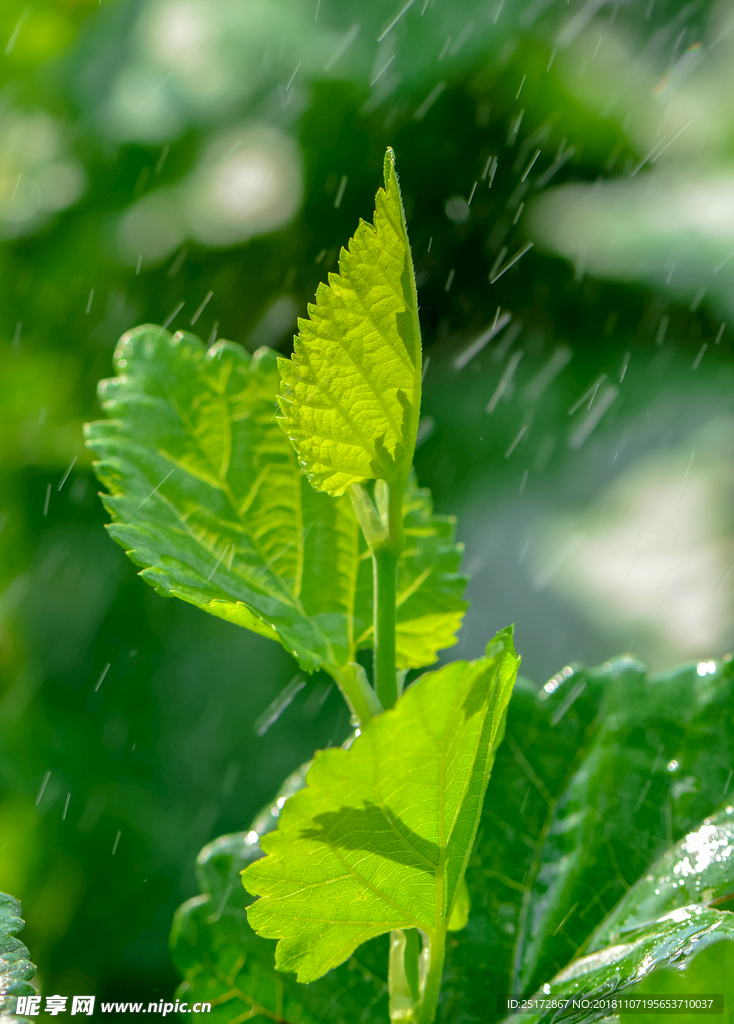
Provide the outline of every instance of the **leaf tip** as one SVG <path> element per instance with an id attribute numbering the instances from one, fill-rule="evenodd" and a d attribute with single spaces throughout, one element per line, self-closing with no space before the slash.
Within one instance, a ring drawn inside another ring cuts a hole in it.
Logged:
<path id="1" fill-rule="evenodd" d="M 391 178 L 395 173 L 395 155 L 392 147 L 387 147 L 383 165 L 383 169 L 384 181 L 386 190 L 388 189 Z"/>
<path id="2" fill-rule="evenodd" d="M 514 623 L 499 631 L 491 641 L 487 644 L 484 655 L 488 658 L 492 658 L 506 650 L 508 650 L 510 654 L 515 655 L 514 642 Z"/>

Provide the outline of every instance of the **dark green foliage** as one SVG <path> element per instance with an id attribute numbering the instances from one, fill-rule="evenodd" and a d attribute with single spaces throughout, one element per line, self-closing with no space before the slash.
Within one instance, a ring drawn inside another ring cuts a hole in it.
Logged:
<path id="1" fill-rule="evenodd" d="M 590 938 L 615 905 L 661 854 L 722 805 L 734 755 L 732 732 L 734 673 L 730 662 L 702 663 L 650 678 L 641 663 L 622 658 L 596 669 L 563 670 L 549 685 L 554 693 L 519 682 L 509 709 L 506 737 L 498 756 L 485 805 L 479 841 L 467 877 L 473 905 L 467 929 L 453 943 L 445 988 L 444 1021 L 461 1010 L 467 1021 L 486 1021 L 486 1005 L 493 993 L 531 993 L 575 957 L 592 948 Z M 734 894 L 734 866 L 720 884 Z M 593 947 L 607 944 L 601 937 Z"/>
<path id="2" fill-rule="evenodd" d="M 21 915 L 21 904 L 13 897 L 0 892 L 0 1017 L 4 1020 L 20 1020 L 15 1015 L 16 1001 L 18 996 L 33 994 L 35 990 L 30 983 L 36 972 L 35 966 L 31 963 L 28 948 L 15 936 L 25 927 Z"/>

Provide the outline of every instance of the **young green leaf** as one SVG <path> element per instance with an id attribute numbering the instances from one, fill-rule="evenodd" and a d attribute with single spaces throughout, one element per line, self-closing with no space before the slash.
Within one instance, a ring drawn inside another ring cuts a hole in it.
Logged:
<path id="1" fill-rule="evenodd" d="M 378 478 L 402 491 L 412 463 L 419 417 L 422 369 L 420 331 L 415 280 L 402 203 L 392 150 L 388 150 L 384 166 L 385 189 L 377 192 L 374 226 L 362 221 L 347 248 L 341 250 L 338 274 L 329 274 L 329 285 L 319 285 L 315 304 L 308 306 L 309 318 L 300 320 L 292 358 L 278 360 L 282 379 L 281 421 L 315 489 L 339 496 L 350 485 Z"/>
<path id="2" fill-rule="evenodd" d="M 35 991 L 30 981 L 35 974 L 36 969 L 29 959 L 29 951 L 16 935 L 25 926 L 21 916 L 21 907 L 17 899 L 0 892 L 0 1015 L 3 1020 L 15 1020 L 16 1000 L 18 996 L 31 995 Z"/>
<path id="3" fill-rule="evenodd" d="M 255 1018 L 290 1024 L 364 1024 L 387 1019 L 386 951 L 384 938 L 359 951 L 361 955 L 309 987 L 300 986 L 293 977 L 279 973 L 274 966 L 274 942 L 257 936 L 247 922 L 246 907 L 250 900 L 240 882 L 240 872 L 262 854 L 257 841 L 261 833 L 276 826 L 282 801 L 304 785 L 304 769 L 300 769 L 287 780 L 271 805 L 259 814 L 247 832 L 222 836 L 206 846 L 197 857 L 197 877 L 201 894 L 185 902 L 176 913 L 171 934 L 171 952 L 175 964 L 184 979 L 176 994 L 183 1003 L 210 1002 L 213 1008 L 206 1018 L 214 1024 L 225 1024 Z"/>
<path id="4" fill-rule="evenodd" d="M 292 446 L 274 419 L 278 381 L 275 353 L 263 348 L 253 358 L 239 346 L 224 342 L 207 351 L 198 338 L 145 325 L 123 336 L 115 355 L 118 376 L 99 385 L 103 406 L 112 419 L 87 425 L 87 443 L 100 457 L 96 473 L 111 493 L 103 498 L 115 521 L 108 530 L 143 570 L 141 575 L 163 594 L 177 596 L 209 612 L 278 640 L 309 670 L 322 666 L 336 675 L 355 659 L 357 650 L 372 645 L 372 571 L 350 500 L 315 493 L 299 468 Z M 406 669 L 434 662 L 438 649 L 452 644 L 464 611 L 464 578 L 457 575 L 461 549 L 455 544 L 453 520 L 432 516 L 429 494 L 410 482 L 403 507 L 407 545 L 398 567 L 398 666 Z"/>
<path id="5" fill-rule="evenodd" d="M 283 971 L 297 971 L 299 980 L 311 982 L 344 961 L 362 942 L 391 930 L 419 928 L 430 938 L 431 961 L 424 1002 L 435 1007 L 446 931 L 456 901 L 464 899 L 461 883 L 474 840 L 494 754 L 501 735 L 518 664 L 510 629 L 501 632 L 487 648 L 487 655 L 471 663 L 457 662 L 422 677 L 405 692 L 395 707 L 371 720 L 349 750 L 319 751 L 307 777 L 307 788 L 291 797 L 283 809 L 277 830 L 261 840 L 267 856 L 246 869 L 242 879 L 247 890 L 261 897 L 248 911 L 248 919 L 259 935 L 279 939 L 275 965 Z"/>

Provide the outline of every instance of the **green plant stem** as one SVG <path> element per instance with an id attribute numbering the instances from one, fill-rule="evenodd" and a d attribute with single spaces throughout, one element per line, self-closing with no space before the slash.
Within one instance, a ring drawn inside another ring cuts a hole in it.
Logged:
<path id="1" fill-rule="evenodd" d="M 431 934 L 430 943 L 430 963 L 423 993 L 416 1018 L 416 1024 L 433 1024 L 436 1013 L 443 971 L 445 952 L 445 929 L 439 927 L 436 932 Z"/>
<path id="2" fill-rule="evenodd" d="M 361 667 L 353 664 L 349 664 L 340 668 L 331 668 L 327 666 L 327 669 L 337 683 L 352 713 L 356 718 L 359 725 L 364 726 L 375 714 L 379 714 L 382 709 L 374 691 L 368 682 Z M 358 672 L 363 676 L 363 683 L 358 676 Z"/>
<path id="3" fill-rule="evenodd" d="M 388 549 L 379 549 L 373 552 L 374 592 L 374 668 L 375 690 L 384 709 L 394 706 L 398 696 L 396 666 L 396 624 L 397 568 L 399 555 Z"/>

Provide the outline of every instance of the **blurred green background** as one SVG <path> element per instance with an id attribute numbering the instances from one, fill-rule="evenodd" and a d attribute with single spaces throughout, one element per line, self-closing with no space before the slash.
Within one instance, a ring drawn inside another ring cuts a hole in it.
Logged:
<path id="1" fill-rule="evenodd" d="M 97 416 L 95 382 L 111 373 L 111 353 L 120 333 L 146 320 L 288 352 L 295 323 L 361 217 L 370 218 L 386 145 L 396 149 L 416 266 L 428 366 L 417 465 L 420 483 L 432 487 L 438 512 L 458 514 L 472 605 L 455 656 L 476 656 L 495 630 L 514 620 L 525 673 L 541 683 L 569 661 L 597 662 L 630 649 L 654 668 L 725 653 L 734 636 L 734 359 L 734 21 L 730 4 L 673 0 L 413 0 L 46 0 L 6 0 L 0 11 L 0 402 L 0 888 L 23 899 L 27 942 L 46 992 L 148 1001 L 169 994 L 177 982 L 166 951 L 172 911 L 195 891 L 194 857 L 208 839 L 241 828 L 315 747 L 341 741 L 349 725 L 337 695 L 316 675 L 262 737 L 254 723 L 297 671 L 276 645 L 154 594 L 107 536 L 80 424 Z"/>

